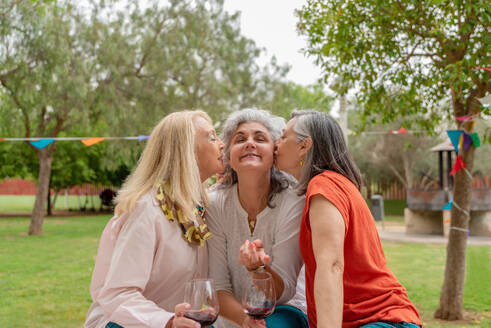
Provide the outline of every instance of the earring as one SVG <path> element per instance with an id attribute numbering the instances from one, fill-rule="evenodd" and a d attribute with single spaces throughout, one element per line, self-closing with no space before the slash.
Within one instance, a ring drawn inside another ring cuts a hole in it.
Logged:
<path id="1" fill-rule="evenodd" d="M 304 162 L 303 160 L 300 160 L 300 166 L 303 166 Z"/>

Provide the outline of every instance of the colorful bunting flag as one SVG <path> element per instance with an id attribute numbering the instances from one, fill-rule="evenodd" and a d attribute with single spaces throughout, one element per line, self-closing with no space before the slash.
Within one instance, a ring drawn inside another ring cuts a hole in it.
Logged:
<path id="1" fill-rule="evenodd" d="M 0 138 L 0 141 L 3 141 L 4 139 L 5 138 Z"/>
<path id="2" fill-rule="evenodd" d="M 450 175 L 454 175 L 455 173 L 461 169 L 466 168 L 466 164 L 463 161 L 462 157 L 459 155 L 458 155 L 455 163 L 450 173 Z"/>
<path id="3" fill-rule="evenodd" d="M 480 113 L 478 113 L 473 115 L 459 116 L 455 118 L 459 121 L 460 121 L 464 122 L 472 119 L 480 115 Z"/>
<path id="4" fill-rule="evenodd" d="M 473 144 L 475 148 L 478 148 L 480 145 L 480 139 L 478 134 L 476 133 L 471 133 L 470 136 Z"/>
<path id="5" fill-rule="evenodd" d="M 141 135 L 138 136 L 138 141 L 141 141 L 149 139 L 149 136 Z"/>
<path id="6" fill-rule="evenodd" d="M 82 140 L 81 141 L 84 145 L 88 147 L 98 143 L 104 140 L 106 138 L 102 137 L 92 137 L 94 138 L 90 138 Z"/>
<path id="7" fill-rule="evenodd" d="M 463 137 L 463 143 L 464 149 L 466 152 L 468 148 L 472 142 L 472 140 L 471 136 L 464 131 L 462 135 Z"/>
<path id="8" fill-rule="evenodd" d="M 30 144 L 39 149 L 42 149 L 50 144 L 55 140 L 53 139 L 43 139 L 41 140 L 35 141 L 31 141 Z"/>
<path id="9" fill-rule="evenodd" d="M 475 68 L 478 69 L 484 70 L 491 71 L 491 68 L 483 67 L 476 66 Z"/>
<path id="10" fill-rule="evenodd" d="M 441 209 L 446 210 L 451 210 L 453 202 L 452 200 L 450 201 Z"/>
<path id="11" fill-rule="evenodd" d="M 459 140 L 462 133 L 462 130 L 447 130 L 447 134 L 450 139 L 455 150 L 458 154 L 459 144 Z"/>
<path id="12" fill-rule="evenodd" d="M 391 134 L 401 134 L 408 133 L 408 130 L 404 128 L 400 128 L 399 130 L 392 130 L 388 132 Z"/>
<path id="13" fill-rule="evenodd" d="M 460 135 L 459 139 L 458 148 L 459 150 L 463 149 L 463 138 L 464 140 L 463 136 L 465 132 L 466 131 L 462 131 L 462 133 Z"/>

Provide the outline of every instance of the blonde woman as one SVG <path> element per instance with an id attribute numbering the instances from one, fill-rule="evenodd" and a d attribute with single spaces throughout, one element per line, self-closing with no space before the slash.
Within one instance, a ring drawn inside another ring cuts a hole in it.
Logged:
<path id="1" fill-rule="evenodd" d="M 184 111 L 169 114 L 153 130 L 137 166 L 123 186 L 116 199 L 115 215 L 108 223 L 102 235 L 90 288 L 93 303 L 90 308 L 85 324 L 85 328 L 124 327 L 153 327 L 157 328 L 200 327 L 199 323 L 183 317 L 182 312 L 187 308 L 183 303 L 184 283 L 194 278 L 207 277 L 207 251 L 205 242 L 211 235 L 206 226 L 203 217 L 207 199 L 203 182 L 212 175 L 223 171 L 222 154 L 223 143 L 217 138 L 209 116 L 201 111 Z"/>

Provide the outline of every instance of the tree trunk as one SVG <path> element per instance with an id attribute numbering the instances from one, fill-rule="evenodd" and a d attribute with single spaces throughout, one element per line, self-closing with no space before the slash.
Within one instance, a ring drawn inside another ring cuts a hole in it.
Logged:
<path id="1" fill-rule="evenodd" d="M 51 203 L 50 208 L 51 214 L 55 206 L 57 199 L 58 194 L 59 196 L 59 191 L 61 190 L 57 189 L 56 189 L 53 197 L 53 201 Z"/>
<path id="2" fill-rule="evenodd" d="M 463 168 L 456 173 L 453 192 L 453 204 L 451 212 L 451 226 L 448 239 L 445 272 L 443 284 L 440 299 L 440 304 L 435 313 L 435 318 L 447 320 L 459 320 L 463 319 L 463 295 L 466 265 L 466 249 L 470 217 L 470 206 L 471 184 L 472 179 Z M 459 150 L 459 154 L 463 152 L 463 159 L 466 164 L 468 172 L 472 172 L 472 168 L 474 159 L 474 147 L 470 146 L 468 151 Z"/>
<path id="3" fill-rule="evenodd" d="M 41 235 L 43 220 L 45 213 L 45 208 L 47 197 L 49 193 L 49 182 L 54 150 L 54 144 L 53 144 L 45 148 L 36 150 L 37 155 L 39 162 L 39 174 L 34 207 L 31 218 L 31 221 L 28 234 L 31 235 Z"/>

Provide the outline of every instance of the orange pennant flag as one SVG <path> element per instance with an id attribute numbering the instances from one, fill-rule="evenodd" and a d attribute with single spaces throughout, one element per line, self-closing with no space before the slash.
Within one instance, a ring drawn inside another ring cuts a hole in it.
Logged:
<path id="1" fill-rule="evenodd" d="M 104 140 L 106 138 L 102 137 L 93 137 L 95 138 L 90 138 L 82 140 L 81 141 L 84 145 L 88 147 L 100 142 Z"/>

